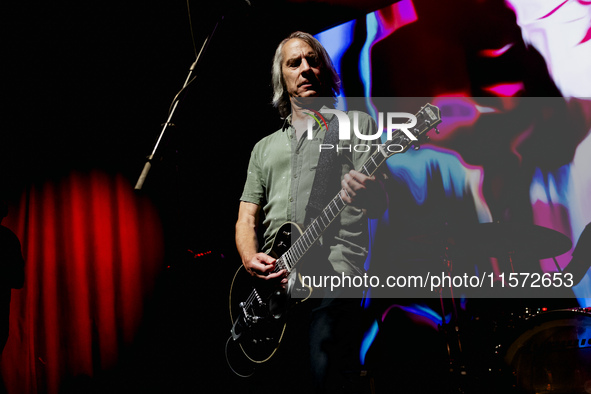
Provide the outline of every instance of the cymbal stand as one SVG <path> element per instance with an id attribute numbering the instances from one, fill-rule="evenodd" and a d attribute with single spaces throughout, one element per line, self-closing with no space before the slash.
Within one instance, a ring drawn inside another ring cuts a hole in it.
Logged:
<path id="1" fill-rule="evenodd" d="M 461 340 L 459 316 L 454 296 L 453 288 L 453 284 L 450 283 L 451 317 L 449 323 L 445 322 L 446 317 L 446 313 L 444 304 L 443 285 L 440 289 L 440 298 L 442 317 L 442 323 L 439 328 L 445 341 L 447 353 L 449 361 L 449 371 L 453 378 L 458 393 L 464 393 L 465 377 L 467 375 Z M 451 276 L 453 269 L 453 262 L 448 253 L 450 248 L 446 244 L 443 260 L 447 268 L 447 274 Z"/>

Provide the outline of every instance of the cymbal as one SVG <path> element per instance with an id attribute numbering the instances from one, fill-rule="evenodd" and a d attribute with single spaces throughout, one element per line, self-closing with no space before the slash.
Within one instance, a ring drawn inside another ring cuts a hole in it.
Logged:
<path id="1" fill-rule="evenodd" d="M 482 223 L 462 229 L 454 234 L 454 238 L 457 247 L 465 247 L 472 251 L 492 257 L 505 257 L 511 254 L 523 255 L 537 259 L 552 258 L 568 252 L 572 247 L 572 242 L 569 237 L 557 231 L 544 227 L 532 224 L 504 222 L 493 222 L 489 223 Z"/>
<path id="2" fill-rule="evenodd" d="M 574 285 L 578 284 L 585 275 L 591 266 L 591 223 L 589 223 L 580 235 L 572 255 L 572 259 L 562 272 L 565 273 L 571 273 L 573 276 Z"/>

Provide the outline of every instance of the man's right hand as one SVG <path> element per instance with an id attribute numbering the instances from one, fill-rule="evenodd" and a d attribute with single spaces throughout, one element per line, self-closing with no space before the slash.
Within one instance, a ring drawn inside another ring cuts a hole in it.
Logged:
<path id="1" fill-rule="evenodd" d="M 274 272 L 276 259 L 266 254 L 262 253 L 257 253 L 248 260 L 243 263 L 245 267 L 246 271 L 252 275 L 262 279 L 268 280 L 281 277 L 286 274 L 286 270 L 281 270 L 277 272 Z"/>
<path id="2" fill-rule="evenodd" d="M 274 273 L 276 259 L 264 253 L 255 253 L 258 249 L 257 233 L 256 229 L 258 225 L 261 208 L 258 204 L 241 201 L 239 211 L 239 216 L 236 225 L 236 245 L 246 271 L 251 275 L 263 279 L 268 280 L 278 278 L 283 278 L 282 283 L 287 283 L 286 270 L 281 270 Z"/>

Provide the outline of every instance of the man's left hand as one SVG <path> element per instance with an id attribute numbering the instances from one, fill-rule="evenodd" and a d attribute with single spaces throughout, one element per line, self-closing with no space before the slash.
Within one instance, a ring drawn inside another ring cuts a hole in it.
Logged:
<path id="1" fill-rule="evenodd" d="M 383 185 L 375 176 L 367 176 L 355 170 L 352 170 L 346 174 L 341 182 L 342 189 L 340 194 L 342 199 L 345 203 L 350 204 L 359 208 L 368 210 L 368 215 L 373 218 L 384 212 L 387 206 L 387 195 Z"/>

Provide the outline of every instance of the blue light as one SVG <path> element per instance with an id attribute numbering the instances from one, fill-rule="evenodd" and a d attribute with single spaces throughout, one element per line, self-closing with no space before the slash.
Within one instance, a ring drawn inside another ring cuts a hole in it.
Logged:
<path id="1" fill-rule="evenodd" d="M 433 178 L 434 174 L 440 174 L 446 196 L 461 199 L 464 197 L 466 181 L 466 169 L 459 159 L 454 154 L 442 152 L 438 150 L 425 147 L 417 151 L 409 151 L 403 155 L 396 155 L 387 160 L 387 165 L 391 172 L 393 177 L 403 181 L 408 187 L 418 205 L 422 205 L 426 200 L 428 193 L 428 181 Z"/>
<path id="2" fill-rule="evenodd" d="M 375 119 L 377 119 L 377 112 L 373 106 L 370 99 L 371 93 L 371 86 L 372 82 L 371 73 L 371 69 L 370 50 L 377 36 L 378 30 L 378 21 L 375 12 L 366 15 L 367 37 L 363 47 L 360 52 L 359 63 L 359 70 L 360 76 L 364 89 L 364 95 L 366 99 L 366 105 L 371 116 Z"/>
<path id="3" fill-rule="evenodd" d="M 375 319 L 372 325 L 369 330 L 365 333 L 364 338 L 361 345 L 360 352 L 360 362 L 364 366 L 367 353 L 377 335 L 379 330 L 378 323 Z"/>
<path id="4" fill-rule="evenodd" d="M 342 57 L 353 41 L 353 34 L 356 22 L 356 20 L 352 20 L 325 31 L 317 34 L 314 36 L 324 47 L 327 51 L 333 62 L 334 66 L 343 84 L 341 72 Z M 341 84 L 341 91 L 338 97 L 344 97 L 344 86 Z"/>

